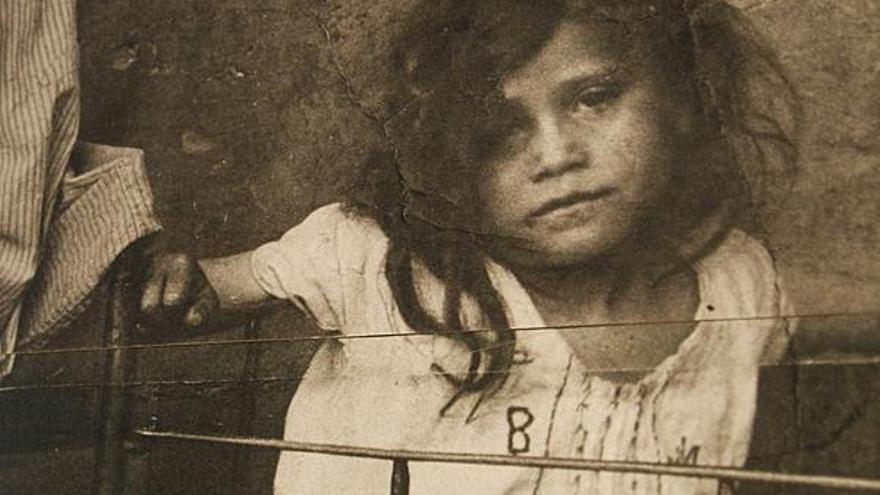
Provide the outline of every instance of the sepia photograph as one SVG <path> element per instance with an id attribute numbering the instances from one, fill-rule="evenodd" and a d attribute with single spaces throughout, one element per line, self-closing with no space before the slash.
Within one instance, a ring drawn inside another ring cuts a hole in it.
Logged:
<path id="1" fill-rule="evenodd" d="M 105 495 L 459 495 L 747 495 L 880 493 L 880 2 L 863 0 L 0 0 L 0 495 L 86 494 Z"/>

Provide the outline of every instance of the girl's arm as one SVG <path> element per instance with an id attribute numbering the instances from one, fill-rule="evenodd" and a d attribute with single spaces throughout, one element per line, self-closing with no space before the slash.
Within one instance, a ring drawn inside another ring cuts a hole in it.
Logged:
<path id="1" fill-rule="evenodd" d="M 227 257 L 197 260 L 185 254 L 164 254 L 153 257 L 143 288 L 141 299 L 141 311 L 150 323 L 173 327 L 183 325 L 190 328 L 216 325 L 238 320 L 256 310 L 264 308 L 277 300 L 263 290 L 256 281 L 252 273 L 250 263 L 251 252 L 245 252 Z"/>
<path id="2" fill-rule="evenodd" d="M 227 257 L 198 260 L 198 263 L 217 296 L 220 311 L 236 312 L 258 309 L 275 300 L 259 286 L 253 275 L 251 267 L 251 258 L 252 250 Z"/>

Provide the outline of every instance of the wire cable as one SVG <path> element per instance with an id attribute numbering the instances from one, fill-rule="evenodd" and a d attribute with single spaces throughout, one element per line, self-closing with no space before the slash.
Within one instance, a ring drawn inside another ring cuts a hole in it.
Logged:
<path id="1" fill-rule="evenodd" d="M 675 465 L 639 462 L 594 460 L 452 453 L 383 449 L 321 444 L 254 438 L 201 435 L 164 431 L 136 430 L 134 434 L 151 439 L 184 441 L 309 453 L 388 460 L 392 461 L 405 460 L 420 462 L 429 462 L 576 470 L 700 478 L 745 482 L 758 482 L 771 484 L 803 486 L 880 493 L 880 480 L 837 476 L 793 474 L 723 467 Z"/>
<path id="2" fill-rule="evenodd" d="M 113 387 L 124 387 L 128 388 L 147 387 L 180 386 L 196 387 L 201 386 L 218 386 L 245 383 L 256 384 L 284 382 L 301 383 L 306 379 L 301 376 L 279 376 L 257 377 L 249 379 L 233 378 L 203 379 L 149 380 L 128 381 L 109 385 Z M 873 367 L 880 366 L 880 356 L 874 357 L 867 356 L 841 359 L 812 359 L 792 360 L 775 363 L 758 365 L 763 369 L 795 367 L 811 368 L 825 366 L 850 366 Z M 61 383 L 39 383 L 19 385 L 0 386 L 0 394 L 29 391 L 97 388 L 107 386 L 105 382 L 63 382 Z M 657 369 L 646 367 L 619 367 L 615 368 L 590 368 L 583 371 L 589 374 L 602 374 L 606 375 L 636 373 L 648 373 Z M 405 377 L 444 376 L 440 372 L 427 372 L 419 374 L 409 374 Z M 704 371 L 708 368 L 683 368 L 682 372 L 695 372 Z M 346 375 L 337 374 L 333 377 L 342 378 Z M 505 374 L 511 374 L 508 371 L 494 373 Z"/>
<path id="3" fill-rule="evenodd" d="M 321 329 L 322 333 L 314 335 L 296 336 L 284 338 L 236 339 L 212 341 L 180 342 L 170 342 L 155 344 L 138 344 L 123 346 L 104 346 L 22 350 L 13 352 L 16 356 L 31 356 L 57 354 L 102 352 L 120 350 L 143 350 L 246 345 L 256 345 L 303 342 L 343 341 L 350 340 L 414 337 L 440 335 L 452 332 L 441 332 L 428 334 L 414 333 L 368 333 L 343 334 L 337 329 Z M 535 326 L 513 327 L 510 331 L 519 332 L 566 331 L 631 327 L 657 327 L 671 325 L 725 323 L 772 321 L 805 320 L 853 317 L 876 317 L 880 320 L 880 310 L 873 311 L 771 316 L 765 316 L 679 320 L 665 320 L 633 322 L 612 322 L 550 326 Z M 473 328 L 465 330 L 466 333 L 491 333 L 491 329 Z"/>

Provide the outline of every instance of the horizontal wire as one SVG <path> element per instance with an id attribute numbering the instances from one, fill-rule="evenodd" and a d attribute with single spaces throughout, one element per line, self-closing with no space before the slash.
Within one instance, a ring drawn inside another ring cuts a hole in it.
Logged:
<path id="1" fill-rule="evenodd" d="M 76 382 L 53 384 L 36 384 L 0 387 L 0 394 L 8 393 L 49 390 L 58 390 L 108 388 L 138 388 L 174 386 L 187 387 L 204 387 L 213 386 L 273 383 L 286 382 L 301 382 L 303 377 L 291 376 L 276 376 L 274 377 L 248 378 L 240 379 L 233 378 L 225 379 L 179 380 L 161 380 L 131 381 L 119 383 L 101 382 Z"/>
<path id="2" fill-rule="evenodd" d="M 273 377 L 250 378 L 208 379 L 200 380 L 154 380 L 130 381 L 118 383 L 100 382 L 74 382 L 53 384 L 49 383 L 0 387 L 0 394 L 24 391 L 65 389 L 81 389 L 106 387 L 117 388 L 126 388 L 168 386 L 210 386 L 215 385 L 273 383 L 287 381 L 297 381 L 301 383 L 307 381 L 303 376 L 271 376 Z M 839 359 L 818 359 L 788 360 L 776 363 L 759 364 L 760 368 L 767 369 L 771 368 L 837 366 L 880 366 L 880 357 L 870 357 Z M 589 368 L 584 370 L 586 374 L 597 375 L 603 375 L 637 373 L 644 373 L 654 371 L 656 367 L 620 367 L 616 368 Z M 407 374 L 406 378 L 431 376 L 444 377 L 449 373 L 432 372 L 419 374 Z M 702 367 L 700 368 L 680 368 L 679 372 L 703 372 L 713 367 Z M 483 375 L 510 375 L 511 371 L 484 371 Z M 308 377 L 312 379 L 324 378 L 328 376 L 344 378 L 352 375 L 332 374 Z"/>
<path id="3" fill-rule="evenodd" d="M 880 480 L 837 476 L 793 474 L 737 468 L 702 466 L 692 466 L 622 461 L 611 461 L 534 457 L 431 452 L 370 448 L 286 441 L 270 439 L 214 436 L 144 430 L 136 430 L 135 434 L 146 438 L 230 445 L 287 451 L 389 460 L 403 460 L 426 462 L 557 469 L 640 474 L 724 480 L 730 481 L 793 485 L 880 493 Z"/>
<path id="4" fill-rule="evenodd" d="M 475 328 L 459 332 L 455 331 L 424 333 L 400 333 L 344 334 L 336 329 L 324 329 L 324 334 L 278 338 L 219 340 L 221 341 L 177 342 L 154 344 L 139 344 L 116 346 L 75 347 L 69 348 L 27 350 L 3 354 L 4 358 L 11 355 L 24 356 L 101 352 L 121 350 L 141 350 L 231 346 L 305 342 L 315 342 L 349 340 L 374 339 L 427 336 L 435 336 L 489 333 L 495 331 L 489 328 Z M 873 311 L 828 313 L 792 315 L 718 318 L 713 319 L 667 320 L 632 322 L 616 322 L 546 326 L 533 326 L 513 327 L 509 330 L 517 333 L 551 331 L 585 330 L 605 328 L 638 327 L 654 327 L 672 325 L 711 323 L 727 323 L 769 321 L 812 320 L 851 317 L 880 316 L 880 310 Z"/>

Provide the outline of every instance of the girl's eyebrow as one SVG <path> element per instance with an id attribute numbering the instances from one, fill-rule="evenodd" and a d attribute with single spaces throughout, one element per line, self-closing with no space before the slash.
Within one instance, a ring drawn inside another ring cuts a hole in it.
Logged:
<path id="1" fill-rule="evenodd" d="M 574 86 L 581 87 L 593 85 L 600 85 L 618 81 L 624 76 L 625 69 L 621 66 L 616 64 L 608 64 L 610 65 L 600 67 L 592 66 L 574 66 L 563 71 L 559 78 L 562 87 Z"/>
<path id="2" fill-rule="evenodd" d="M 620 69 L 612 69 L 614 70 L 597 73 L 584 74 L 579 76 L 574 76 L 568 79 L 562 81 L 554 91 L 554 98 L 561 100 L 567 100 L 576 95 L 589 88 L 621 84 L 622 76 Z"/>
<path id="3" fill-rule="evenodd" d="M 551 81 L 548 76 L 542 84 L 555 86 L 553 92 L 562 95 L 581 90 L 586 87 L 603 85 L 620 82 L 624 75 L 625 69 L 619 65 L 609 64 L 597 67 L 594 63 L 588 65 L 574 66 L 562 69 L 561 73 L 553 74 Z M 514 95 L 506 97 L 509 101 L 516 101 L 522 98 Z"/>
<path id="4" fill-rule="evenodd" d="M 619 81 L 619 75 L 615 72 L 608 72 L 606 73 L 585 75 L 566 80 L 560 84 L 559 92 L 566 93 L 579 91 L 586 87 L 605 85 Z"/>

